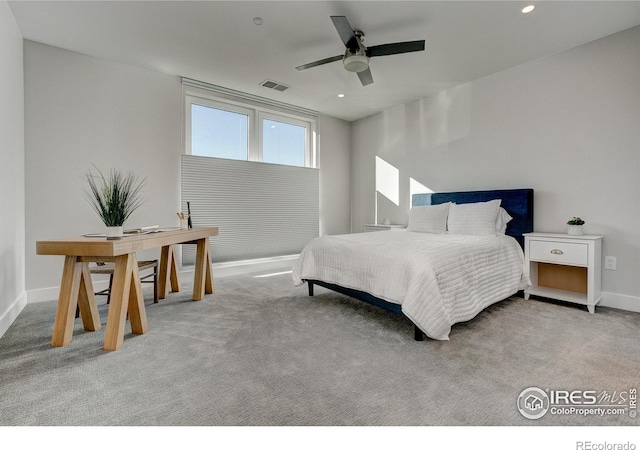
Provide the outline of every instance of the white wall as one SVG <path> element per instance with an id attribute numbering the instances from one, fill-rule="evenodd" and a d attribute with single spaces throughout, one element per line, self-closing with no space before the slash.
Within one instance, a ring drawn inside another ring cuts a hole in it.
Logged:
<path id="1" fill-rule="evenodd" d="M 603 290 L 609 293 L 609 301 L 630 300 L 640 307 L 640 175 L 640 26 L 458 87 L 428 98 L 387 110 L 354 123 L 352 131 L 352 229 L 360 232 L 363 224 L 387 217 L 398 223 L 406 223 L 409 209 L 409 179 L 413 178 L 434 191 L 467 190 L 528 187 L 535 189 L 535 231 L 566 232 L 565 223 L 572 216 L 584 217 L 586 233 L 605 235 L 603 254 L 617 257 L 617 271 L 603 271 Z M 399 170 L 399 205 L 394 204 L 375 191 L 375 160 L 376 155 Z M 378 218 L 374 211 L 376 194 L 378 198 Z"/>
<path id="2" fill-rule="evenodd" d="M 127 226 L 160 225 L 178 225 L 176 214 L 180 207 L 180 157 L 182 150 L 183 104 L 180 78 L 110 61 L 100 59 L 25 40 L 26 175 L 26 283 L 30 302 L 56 299 L 62 268 L 62 257 L 35 255 L 36 240 L 73 236 L 88 232 L 101 232 L 104 226 L 81 194 L 86 184 L 84 175 L 94 164 L 101 169 L 116 168 L 130 169 L 148 179 L 145 193 L 149 200 L 127 221 Z M 348 232 L 350 224 L 348 187 L 349 135 L 350 124 L 336 119 L 320 117 L 321 148 L 319 153 L 320 174 L 321 228 L 327 232 Z"/>
<path id="3" fill-rule="evenodd" d="M 132 227 L 153 224 L 178 226 L 176 213 L 179 209 L 179 173 L 182 142 L 182 86 L 179 78 L 131 66 L 95 58 L 30 41 L 25 42 L 26 221 L 26 286 L 29 291 L 29 300 L 38 299 L 37 289 L 59 287 L 63 257 L 35 255 L 35 244 L 37 240 L 75 236 L 89 232 L 103 232 L 104 225 L 83 196 L 86 185 L 85 175 L 94 165 L 102 170 L 114 168 L 132 171 L 147 179 L 144 195 L 147 199 L 143 206 L 132 215 L 126 225 Z M 57 291 L 44 290 L 48 299 L 56 299 Z"/>
<path id="4" fill-rule="evenodd" d="M 332 235 L 349 233 L 351 225 L 350 217 L 351 211 L 350 194 L 350 136 L 351 124 L 345 121 L 322 115 L 319 120 L 319 145 L 320 149 L 319 156 L 320 182 L 320 235 L 328 234 Z"/>
<path id="5" fill-rule="evenodd" d="M 25 237 L 24 226 L 25 222 L 24 137 L 24 95 L 23 72 L 23 40 L 11 11 L 6 1 L 0 1 L 0 212 L 0 337 L 4 333 L 26 304 L 24 263 L 25 259 Z"/>

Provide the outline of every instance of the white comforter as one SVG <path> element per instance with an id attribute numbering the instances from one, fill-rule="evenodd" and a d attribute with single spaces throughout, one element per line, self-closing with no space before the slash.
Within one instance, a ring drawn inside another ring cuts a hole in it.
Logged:
<path id="1" fill-rule="evenodd" d="M 489 305 L 507 298 L 530 284 L 523 272 L 523 252 L 516 240 L 507 236 L 476 236 L 387 231 L 374 232 L 320 237 L 313 240 L 304 248 L 293 269 L 293 279 L 296 286 L 301 284 L 307 279 L 318 280 L 366 292 L 392 303 L 401 305 L 403 313 L 430 338 L 447 341 L 452 324 L 469 320 Z"/>

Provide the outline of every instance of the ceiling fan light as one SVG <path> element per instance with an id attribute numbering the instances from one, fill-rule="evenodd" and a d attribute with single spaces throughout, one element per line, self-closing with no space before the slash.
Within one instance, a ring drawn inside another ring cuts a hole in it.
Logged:
<path id="1" fill-rule="evenodd" d="M 361 72 L 368 69 L 369 65 L 369 58 L 364 55 L 359 55 L 349 55 L 345 57 L 343 62 L 346 70 L 352 72 Z"/>

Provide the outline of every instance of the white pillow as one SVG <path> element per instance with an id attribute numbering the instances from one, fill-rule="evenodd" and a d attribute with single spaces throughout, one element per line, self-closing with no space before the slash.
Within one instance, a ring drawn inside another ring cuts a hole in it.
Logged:
<path id="1" fill-rule="evenodd" d="M 445 203 L 436 205 L 416 206 L 411 208 L 409 216 L 409 221 L 407 231 L 427 233 L 446 233 L 447 229 L 447 219 L 449 210 L 451 203 Z"/>
<path id="2" fill-rule="evenodd" d="M 496 233 L 504 235 L 506 232 L 507 224 L 513 219 L 504 208 L 500 207 L 499 210 L 496 221 Z"/>
<path id="3" fill-rule="evenodd" d="M 501 199 L 484 202 L 463 204 L 452 204 L 449 211 L 448 222 L 448 232 L 452 234 L 485 235 L 496 235 L 496 222 L 501 202 Z"/>

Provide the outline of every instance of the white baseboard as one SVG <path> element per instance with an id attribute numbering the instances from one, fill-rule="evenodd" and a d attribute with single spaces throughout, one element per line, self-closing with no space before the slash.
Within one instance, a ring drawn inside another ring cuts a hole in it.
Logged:
<path id="1" fill-rule="evenodd" d="M 213 263 L 212 266 L 214 278 L 243 274 L 270 271 L 286 271 L 291 270 L 295 261 L 299 255 L 282 256 L 247 260 L 218 263 Z M 182 268 L 181 274 L 194 272 L 194 266 L 187 266 Z"/>
<path id="2" fill-rule="evenodd" d="M 213 267 L 214 278 L 234 275 L 267 271 L 280 271 L 291 270 L 295 261 L 299 255 L 282 256 L 224 263 L 215 263 L 211 266 Z"/>
<path id="3" fill-rule="evenodd" d="M 213 263 L 214 278 L 241 274 L 268 271 L 285 271 L 291 269 L 298 255 L 287 256 L 222 263 Z M 5 315 L 0 318 L 0 337 L 27 303 L 34 303 L 57 300 L 59 293 L 59 286 L 48 288 L 29 290 L 18 299 Z M 640 312 L 640 297 L 606 292 L 602 292 L 602 299 L 598 306 L 610 307 L 635 312 Z M 107 288 L 107 281 L 98 281 L 93 283 L 96 290 Z M 180 274 L 187 274 L 191 278 L 194 269 L 190 267 L 184 267 Z M 6 320 L 10 323 L 4 328 Z"/>
<path id="4" fill-rule="evenodd" d="M 24 308 L 27 304 L 27 294 L 24 290 L 20 295 L 9 307 L 0 317 L 0 337 L 2 337 Z"/>
<path id="5" fill-rule="evenodd" d="M 54 287 L 34 289 L 27 291 L 27 299 L 28 303 L 38 303 L 50 301 L 57 301 L 59 294 L 60 286 L 54 286 Z M 94 290 L 99 291 L 108 288 L 108 280 L 103 281 L 93 281 Z"/>
<path id="6" fill-rule="evenodd" d="M 248 260 L 212 264 L 214 279 L 220 277 L 249 273 L 273 270 L 290 270 L 298 255 L 285 256 Z M 26 294 L 28 303 L 37 303 L 51 301 L 57 301 L 59 294 L 59 286 L 46 288 L 28 290 Z M 94 290 L 98 291 L 108 287 L 108 280 L 102 281 L 93 281 Z M 192 266 L 182 267 L 180 274 L 182 279 L 183 274 L 188 274 L 185 279 L 191 277 L 194 270 Z"/>
<path id="7" fill-rule="evenodd" d="M 615 308 L 635 312 L 640 312 L 640 297 L 606 292 L 602 292 L 602 299 L 598 306 L 603 306 Z"/>

